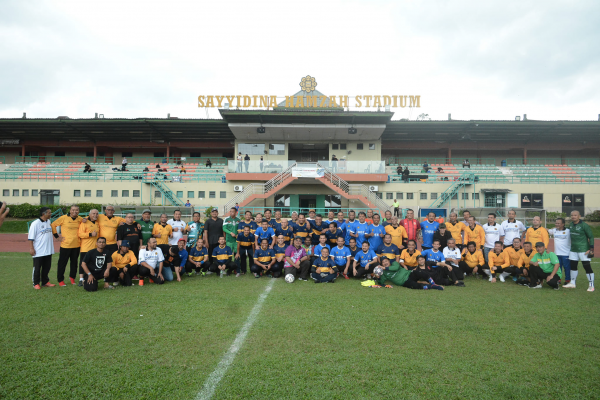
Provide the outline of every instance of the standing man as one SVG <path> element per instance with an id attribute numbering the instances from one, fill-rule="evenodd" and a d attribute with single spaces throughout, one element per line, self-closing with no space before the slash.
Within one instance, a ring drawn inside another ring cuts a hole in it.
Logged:
<path id="1" fill-rule="evenodd" d="M 200 212 L 193 212 L 193 220 L 186 225 L 185 231 L 187 234 L 187 241 L 186 248 L 190 249 L 194 248 L 197 240 L 202 238 L 203 234 L 204 224 L 200 220 Z"/>
<path id="2" fill-rule="evenodd" d="M 469 225 L 469 220 L 471 217 L 470 211 L 466 210 L 464 211 L 463 212 L 463 221 L 461 221 L 467 228 Z M 475 224 L 477 225 L 481 225 L 480 223 L 475 220 Z"/>
<path id="3" fill-rule="evenodd" d="M 310 209 L 308 214 L 310 215 L 306 218 L 309 222 L 315 221 L 316 214 L 314 209 Z"/>
<path id="4" fill-rule="evenodd" d="M 226 238 L 226 244 L 232 251 L 235 256 L 237 248 L 238 225 L 240 220 L 237 216 L 237 211 L 235 207 L 231 207 L 229 213 L 229 217 L 226 218 L 223 223 L 223 231 Z"/>
<path id="5" fill-rule="evenodd" d="M 173 235 L 169 240 L 169 245 L 173 246 L 174 245 L 178 245 L 179 240 L 182 238 L 185 231 L 186 226 L 185 222 L 181 220 L 181 210 L 175 210 L 173 219 L 168 220 L 167 222 L 172 228 Z"/>
<path id="6" fill-rule="evenodd" d="M 117 241 L 120 247 L 123 240 L 128 240 L 128 249 L 135 255 L 139 254 L 139 250 L 140 244 L 142 238 L 141 234 L 141 230 L 138 225 L 134 220 L 134 213 L 127 213 L 124 224 L 119 226 L 117 229 Z"/>
<path id="7" fill-rule="evenodd" d="M 438 231 L 435 232 L 433 238 L 434 241 L 437 240 L 440 242 L 440 249 L 443 249 L 442 250 L 448 246 L 449 239 L 453 239 L 452 234 L 447 230 L 447 226 L 444 222 L 440 223 Z"/>
<path id="8" fill-rule="evenodd" d="M 79 215 L 79 207 L 73 204 L 70 209 L 69 215 L 64 215 L 55 220 L 51 225 L 53 234 L 61 243 L 58 263 L 57 268 L 57 280 L 60 287 L 67 286 L 64 282 L 64 275 L 67 263 L 70 262 L 70 271 L 69 275 L 71 284 L 75 284 L 75 280 L 77 273 L 78 261 L 80 250 L 80 240 L 78 235 L 79 229 L 82 219 Z M 60 225 L 62 231 L 59 237 L 57 229 Z"/>
<path id="9" fill-rule="evenodd" d="M 368 225 L 367 232 L 364 237 L 368 237 L 368 240 L 371 248 L 375 253 L 383 243 L 383 239 L 386 233 L 385 229 L 380 223 L 380 214 L 373 214 L 373 223 L 370 225 Z"/>
<path id="10" fill-rule="evenodd" d="M 331 248 L 332 248 L 337 245 L 338 241 L 337 239 L 341 237 L 342 238 L 344 238 L 344 234 L 343 234 L 342 230 L 337 227 L 337 223 L 335 221 L 328 224 L 329 228 L 326 232 L 325 234 L 327 239 L 327 241 Z"/>
<path id="11" fill-rule="evenodd" d="M 352 224 L 353 226 L 356 221 L 355 216 L 355 211 L 351 210 L 349 212 L 349 217 L 347 221 L 340 227 L 345 234 L 345 245 L 348 246 L 350 245 L 350 239 L 352 238 L 351 234 L 352 228 L 351 230 Z"/>
<path id="12" fill-rule="evenodd" d="M 365 235 L 368 233 L 368 225 L 366 221 L 366 215 L 362 210 L 359 214 L 359 221 L 354 223 L 350 226 L 348 228 L 351 237 L 355 238 L 357 245 L 362 249 L 362 245 L 367 239 Z"/>
<path id="13" fill-rule="evenodd" d="M 365 220 L 367 223 L 368 224 L 372 224 L 373 222 L 373 210 L 368 208 Z"/>
<path id="14" fill-rule="evenodd" d="M 104 289 L 114 289 L 114 287 L 109 284 L 110 280 L 109 276 L 112 265 L 112 260 L 110 255 L 105 251 L 106 243 L 106 239 L 103 237 L 98 237 L 96 244 L 96 249 L 90 250 L 86 255 L 81 263 L 81 267 L 84 273 L 87 277 L 83 286 L 86 291 L 91 292 L 97 291 L 98 287 L 98 280 L 104 279 Z"/>
<path id="15" fill-rule="evenodd" d="M 126 171 L 126 166 L 128 163 L 128 161 L 126 157 L 123 157 L 122 162 L 122 171 Z"/>
<path id="16" fill-rule="evenodd" d="M 245 226 L 248 226 L 250 230 L 250 233 L 254 234 L 258 226 L 256 222 L 252 220 L 252 215 L 251 211 L 246 211 L 244 214 L 244 220 L 239 222 L 238 225 L 238 234 L 243 232 Z"/>
<path id="17" fill-rule="evenodd" d="M 399 220 L 397 216 L 393 216 L 391 219 L 391 223 L 385 227 L 386 233 L 391 235 L 392 239 L 392 243 L 396 245 L 401 251 L 404 247 L 403 243 L 404 239 L 407 239 L 407 234 L 405 229 L 399 224 Z"/>
<path id="18" fill-rule="evenodd" d="M 548 232 L 545 228 L 541 226 L 541 220 L 539 216 L 534 216 L 532 222 L 532 226 L 526 232 L 526 240 L 532 243 L 543 242 L 546 249 L 549 243 L 549 236 Z"/>
<path id="19" fill-rule="evenodd" d="M 151 219 L 151 209 L 145 209 L 142 214 L 142 219 L 135 222 L 141 227 L 142 241 L 142 245 L 145 246 L 147 245 L 148 241 L 152 236 L 153 229 L 155 223 Z"/>
<path id="20" fill-rule="evenodd" d="M 571 280 L 569 255 L 571 248 L 571 234 L 570 229 L 565 227 L 565 218 L 557 218 L 555 222 L 555 228 L 548 230 L 549 234 L 553 236 L 554 240 L 554 252 L 557 256 L 565 274 L 565 283 L 568 284 Z"/>
<path id="21" fill-rule="evenodd" d="M 300 213 L 299 216 L 298 221 L 294 227 L 294 232 L 295 236 L 303 238 L 302 239 L 302 241 L 304 241 L 306 237 L 310 237 L 311 232 L 312 234 L 312 229 L 309 221 L 306 220 L 305 215 L 306 214 Z"/>
<path id="22" fill-rule="evenodd" d="M 503 241 L 505 237 L 505 233 L 501 225 L 496 223 L 496 216 L 492 213 L 488 213 L 488 222 L 482 226 L 485 233 L 484 256 L 487 263 L 488 259 L 488 253 L 494 249 L 496 241 Z"/>
<path id="23" fill-rule="evenodd" d="M 99 236 L 98 210 L 93 208 L 89 213 L 89 218 L 86 219 L 86 222 L 81 223 L 79 227 L 78 234 L 81 242 L 80 253 L 80 261 L 79 270 L 80 278 L 78 286 L 84 286 L 84 271 L 81 266 L 87 252 L 97 248 L 97 240 Z"/>
<path id="24" fill-rule="evenodd" d="M 327 220 L 323 221 L 326 225 L 327 226 L 329 226 L 332 222 L 336 222 L 335 218 L 335 214 L 333 211 L 329 211 Z"/>
<path id="25" fill-rule="evenodd" d="M 537 252 L 531 259 L 529 271 L 530 277 L 530 282 L 529 287 L 535 289 L 539 289 L 543 286 L 537 282 L 541 282 L 545 279 L 548 285 L 557 290 L 561 289 L 559 285 L 562 278 L 559 261 L 556 255 L 552 252 L 547 252 L 544 242 L 537 242 L 535 247 Z M 593 289 L 593 285 L 589 287 Z"/>
<path id="26" fill-rule="evenodd" d="M 288 225 L 288 223 L 287 219 L 283 218 L 279 226 L 275 231 L 275 235 L 278 236 L 283 235 L 284 237 L 284 241 L 288 246 L 291 245 L 291 241 L 294 235 L 294 233 L 293 228 Z"/>
<path id="27" fill-rule="evenodd" d="M 468 221 L 468 225 L 465 231 L 465 237 L 464 239 L 466 243 L 473 241 L 476 245 L 477 249 L 483 250 L 485 242 L 485 233 L 481 225 L 476 225 L 475 217 L 470 216 Z"/>
<path id="28" fill-rule="evenodd" d="M 41 207 L 40 212 L 40 217 L 36 220 L 32 222 L 29 228 L 28 239 L 30 246 L 30 254 L 33 259 L 33 289 L 41 289 L 41 286 L 48 287 L 53 287 L 56 285 L 49 283 L 49 273 L 51 268 L 52 256 L 54 253 L 54 246 L 52 234 L 52 227 L 50 222 L 51 214 L 50 208 L 46 207 Z"/>
<path id="29" fill-rule="evenodd" d="M 213 254 L 214 250 L 219 244 L 219 238 L 223 236 L 223 225 L 224 221 L 218 217 L 218 209 L 214 207 L 211 211 L 211 218 L 205 222 L 204 239 L 204 243 L 208 245 L 209 263 L 212 267 L 213 261 Z"/>
<path id="30" fill-rule="evenodd" d="M 457 212 L 451 212 L 450 215 L 449 220 L 446 224 L 446 228 L 451 234 L 454 239 L 456 244 L 458 248 L 462 251 L 465 246 L 463 246 L 463 235 L 464 230 L 468 227 L 462 223 L 457 221 Z"/>
<path id="31" fill-rule="evenodd" d="M 243 159 L 242 154 L 243 153 L 239 152 L 236 159 L 237 161 L 237 165 L 236 172 L 241 173 L 242 173 L 242 161 Z"/>
<path id="32" fill-rule="evenodd" d="M 400 208 L 399 210 L 400 204 L 397 199 L 394 199 L 394 201 L 392 205 L 394 209 L 394 216 L 400 218 Z"/>
<path id="33" fill-rule="evenodd" d="M 381 224 L 384 228 L 391 224 L 392 215 L 391 211 L 387 210 L 386 212 L 385 210 L 383 222 Z"/>
<path id="34" fill-rule="evenodd" d="M 254 234 L 250 230 L 250 226 L 244 225 L 242 233 L 238 234 L 236 246 L 236 254 L 235 258 L 241 262 L 237 273 L 245 274 L 247 272 L 248 266 L 251 267 L 254 265 L 253 255 L 255 251 L 255 245 L 256 239 Z M 249 264 L 246 262 L 249 261 Z"/>
<path id="35" fill-rule="evenodd" d="M 98 222 L 100 229 L 99 236 L 106 238 L 106 245 L 105 250 L 108 255 L 110 261 L 112 254 L 118 250 L 118 246 L 116 236 L 117 229 L 120 224 L 125 222 L 125 219 L 117 216 L 114 216 L 115 210 L 114 206 L 108 205 L 105 209 L 105 214 L 98 214 Z"/>
<path id="36" fill-rule="evenodd" d="M 396 245 L 392 243 L 392 236 L 386 233 L 384 237 L 383 242 L 375 251 L 378 258 L 378 262 L 380 266 L 383 258 L 387 258 L 393 261 L 399 262 L 400 256 L 400 250 Z"/>
<path id="37" fill-rule="evenodd" d="M 576 280 L 578 273 L 578 263 L 581 261 L 586 273 L 589 283 L 588 292 L 594 292 L 594 274 L 591 265 L 591 260 L 594 256 L 594 237 L 591 229 L 588 224 L 582 221 L 579 211 L 572 211 L 570 215 L 571 217 L 571 223 L 569 227 L 571 238 L 571 247 L 569 256 L 571 271 L 571 282 L 563 287 L 572 288 L 576 288 Z"/>
<path id="38" fill-rule="evenodd" d="M 521 239 L 522 235 L 527 229 L 521 221 L 516 220 L 516 212 L 513 210 L 509 210 L 507 214 L 508 215 L 508 219 L 502 222 L 501 226 L 505 233 L 504 240 L 504 247 L 512 246 L 514 237 Z"/>
<path id="39" fill-rule="evenodd" d="M 325 233 L 328 228 L 327 224 L 323 223 L 321 214 L 317 214 L 314 221 L 309 222 L 311 226 L 312 232 L 312 243 L 313 245 L 317 245 L 319 243 L 319 239 L 321 235 Z M 314 255 L 318 256 L 317 254 Z"/>
<path id="40" fill-rule="evenodd" d="M 273 222 L 272 217 L 271 219 L 272 213 L 270 209 L 266 209 L 264 212 L 264 216 L 263 220 L 267 222 L 270 227 L 274 221 Z"/>
<path id="41" fill-rule="evenodd" d="M 281 227 L 281 222 L 282 220 L 281 215 L 281 211 L 277 210 L 276 212 L 275 210 L 275 216 L 274 220 L 272 219 L 269 225 L 273 228 L 274 231 L 278 231 L 276 230 Z"/>
<path id="42" fill-rule="evenodd" d="M 407 210 L 406 219 L 401 220 L 400 224 L 405 230 L 407 234 L 407 239 L 402 241 L 405 248 L 408 240 L 413 240 L 416 242 L 418 239 L 419 232 L 421 227 L 418 221 L 414 217 L 414 212 L 411 208 Z"/>
<path id="43" fill-rule="evenodd" d="M 434 212 L 429 212 L 426 221 L 421 222 L 420 226 L 422 234 L 421 241 L 420 239 L 422 249 L 423 251 L 428 250 L 433 248 L 433 237 L 435 233 L 439 228 L 439 223 L 435 219 L 436 216 Z"/>
<path id="44" fill-rule="evenodd" d="M 167 224 L 167 214 L 163 213 L 160 217 L 159 223 L 154 225 L 152 233 L 152 237 L 157 239 L 157 245 L 162 250 L 163 256 L 167 254 L 170 247 L 168 243 L 171 236 L 172 238 L 172 229 L 171 225 Z"/>

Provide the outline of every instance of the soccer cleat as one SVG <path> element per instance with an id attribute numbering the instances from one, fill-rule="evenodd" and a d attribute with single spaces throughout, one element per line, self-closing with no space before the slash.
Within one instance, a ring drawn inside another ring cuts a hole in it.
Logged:
<path id="1" fill-rule="evenodd" d="M 214 273 L 210 271 L 206 271 L 205 274 L 208 275 L 210 275 Z"/>
<path id="2" fill-rule="evenodd" d="M 82 279 L 80 280 L 79 281 L 77 286 L 82 287 L 83 285 L 83 280 Z"/>
<path id="3" fill-rule="evenodd" d="M 136 275 L 132 277 L 132 280 L 139 280 L 140 278 L 139 279 L 138 275 Z"/>
<path id="4" fill-rule="evenodd" d="M 504 284 L 505 280 L 505 279 L 502 275 L 502 273 L 499 277 L 501 283 L 502 281 Z"/>
<path id="5" fill-rule="evenodd" d="M 69 278 L 72 285 L 75 285 L 76 283 L 75 279 L 70 277 L 71 278 Z"/>
<path id="6" fill-rule="evenodd" d="M 149 283 L 154 283 L 154 280 L 151 278 L 149 278 Z"/>
<path id="7" fill-rule="evenodd" d="M 57 286 L 54 284 L 50 284 L 52 283 L 48 282 L 42 286 L 47 287 L 53 287 Z"/>
<path id="8" fill-rule="evenodd" d="M 237 274 L 234 276 L 239 277 L 242 275 L 240 273 L 235 273 Z"/>
<path id="9" fill-rule="evenodd" d="M 258 278 L 256 279 L 260 278 L 260 275 L 258 273 L 254 273 L 255 278 Z"/>
<path id="10" fill-rule="evenodd" d="M 465 287 L 465 286 L 464 282 L 460 281 L 459 281 L 453 286 L 464 287 Z"/>
<path id="11" fill-rule="evenodd" d="M 590 292 L 594 292 L 595 290 L 596 289 L 592 286 L 588 287 L 587 291 Z"/>
<path id="12" fill-rule="evenodd" d="M 541 289 L 542 287 L 543 286 L 539 284 L 536 286 L 530 286 L 531 289 Z"/>
<path id="13" fill-rule="evenodd" d="M 307 279 L 303 278 L 298 278 L 298 280 L 303 281 L 309 281 Z"/>
<path id="14" fill-rule="evenodd" d="M 563 288 L 571 288 L 575 289 L 576 287 L 575 283 L 572 281 L 567 284 L 563 285 Z"/>
<path id="15" fill-rule="evenodd" d="M 67 286 L 64 282 L 64 281 L 60 282 L 59 283 L 59 287 L 66 287 Z"/>
<path id="16" fill-rule="evenodd" d="M 34 285 L 33 288 L 37 290 L 41 289 L 40 285 L 38 284 L 36 285 Z"/>
<path id="17" fill-rule="evenodd" d="M 343 274 L 343 277 L 346 279 L 350 279 L 347 274 Z"/>
<path id="18" fill-rule="evenodd" d="M 139 279 L 139 286 L 144 286 L 144 279 L 142 278 L 143 279 Z"/>
<path id="19" fill-rule="evenodd" d="M 432 289 L 440 290 L 444 290 L 445 289 L 441 286 L 434 283 L 435 284 L 431 284 L 430 287 Z"/>

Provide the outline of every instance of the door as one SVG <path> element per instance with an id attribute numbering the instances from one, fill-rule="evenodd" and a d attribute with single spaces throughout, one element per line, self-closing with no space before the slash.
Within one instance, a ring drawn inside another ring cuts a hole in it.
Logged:
<path id="1" fill-rule="evenodd" d="M 43 205 L 51 205 L 60 204 L 60 191 L 58 190 L 40 190 L 40 204 Z"/>
<path id="2" fill-rule="evenodd" d="M 301 195 L 299 198 L 300 212 L 303 213 L 308 214 L 309 209 L 315 209 L 316 207 L 316 196 L 314 195 Z"/>

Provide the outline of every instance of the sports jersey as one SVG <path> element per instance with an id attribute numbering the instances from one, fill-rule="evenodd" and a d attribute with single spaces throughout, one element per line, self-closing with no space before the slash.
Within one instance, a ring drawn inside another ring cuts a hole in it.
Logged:
<path id="1" fill-rule="evenodd" d="M 275 256 L 275 253 L 273 249 L 268 249 L 264 250 L 260 248 L 255 251 L 254 255 L 254 259 L 263 264 L 269 264 Z"/>
<path id="2" fill-rule="evenodd" d="M 98 239 L 99 228 L 98 221 L 93 222 L 89 219 L 84 223 L 80 224 L 78 233 L 81 241 L 81 252 L 84 253 L 96 248 L 97 239 Z M 97 236 L 89 236 L 95 232 Z"/>
<path id="3" fill-rule="evenodd" d="M 369 264 L 372 260 L 376 259 L 376 255 L 373 251 L 373 250 L 369 249 L 366 253 L 362 250 L 356 253 L 354 257 L 355 261 L 357 261 L 361 267 L 366 268 L 367 264 Z"/>
<path id="4" fill-rule="evenodd" d="M 468 226 L 466 227 L 465 231 L 465 236 L 464 245 L 471 241 L 475 242 L 477 250 L 484 246 L 485 240 L 485 233 L 481 225 L 477 225 L 472 229 Z"/>
<path id="5" fill-rule="evenodd" d="M 239 243 L 240 247 L 248 248 L 252 246 L 255 243 L 256 239 L 255 235 L 251 233 L 248 234 L 248 236 L 245 236 L 244 233 L 240 233 L 237 237 L 237 243 Z"/>
<path id="6" fill-rule="evenodd" d="M 526 241 L 530 242 L 534 248 L 537 242 L 543 242 L 547 249 L 549 242 L 549 237 L 548 232 L 545 228 L 541 226 L 537 228 L 530 227 L 526 232 Z"/>
<path id="7" fill-rule="evenodd" d="M 312 236 L 311 241 L 313 245 L 317 245 L 319 243 L 319 239 L 321 232 L 327 229 L 327 227 L 322 221 L 320 225 L 319 225 L 314 221 L 310 221 L 311 230 L 312 232 Z"/>
<path id="8" fill-rule="evenodd" d="M 274 231 L 281 227 L 281 218 L 279 222 L 278 223 L 276 219 L 271 219 L 269 223 L 269 226 L 273 228 Z"/>
<path id="9" fill-rule="evenodd" d="M 198 238 L 202 238 L 204 228 L 204 224 L 201 222 L 195 222 L 191 221 L 187 225 L 190 229 L 187 236 L 187 247 L 194 247 L 196 246 L 196 242 Z"/>
<path id="10" fill-rule="evenodd" d="M 388 246 L 384 243 L 383 243 L 377 248 L 376 253 L 380 258 L 386 257 L 387 258 L 392 262 L 396 260 L 396 257 L 400 255 L 400 252 L 399 247 L 392 243 Z"/>
<path id="11" fill-rule="evenodd" d="M 301 246 L 299 249 L 292 245 L 293 246 L 288 246 L 285 253 L 286 259 L 285 264 L 284 262 L 284 267 L 292 267 L 292 265 L 287 261 L 287 257 L 291 258 L 294 262 L 296 262 L 307 255 L 305 248 Z"/>
<path id="12" fill-rule="evenodd" d="M 189 257 L 195 262 L 199 262 L 202 264 L 206 261 L 208 260 L 208 250 L 205 246 L 200 250 L 197 249 L 197 245 L 196 247 L 191 248 L 188 254 Z"/>
<path id="13" fill-rule="evenodd" d="M 312 272 L 316 272 L 317 267 L 318 268 L 322 268 L 321 269 L 320 273 L 336 273 L 337 269 L 333 261 L 329 256 L 324 259 L 320 257 L 316 259 L 315 260 L 312 266 Z"/>
<path id="14" fill-rule="evenodd" d="M 417 233 L 421 228 L 420 224 L 419 223 L 416 219 L 405 219 L 401 221 L 400 220 L 400 225 L 404 227 L 407 233 L 408 239 L 409 240 L 417 240 Z"/>
<path id="15" fill-rule="evenodd" d="M 145 249 L 140 250 L 138 262 L 141 266 L 142 262 L 146 262 L 150 267 L 154 269 L 158 267 L 160 263 L 164 261 L 164 255 L 161 249 L 157 247 L 157 248 L 153 250 Z"/>
<path id="16" fill-rule="evenodd" d="M 383 238 L 379 235 L 385 235 L 385 228 L 381 224 L 377 225 L 372 224 L 368 226 L 367 233 L 372 234 L 368 239 L 371 249 L 376 251 L 383 242 Z"/>
<path id="17" fill-rule="evenodd" d="M 294 236 L 293 232 L 293 228 L 288 225 L 285 230 L 280 226 L 275 230 L 275 234 L 278 238 L 279 234 L 284 236 L 284 242 L 288 245 L 290 245 L 291 240 Z"/>
<path id="18" fill-rule="evenodd" d="M 495 242 L 500 240 L 500 237 L 505 236 L 504 230 L 503 230 L 502 226 L 496 223 L 495 222 L 493 226 L 487 223 L 482 226 L 485 233 L 485 242 L 484 247 L 490 248 L 494 248 Z"/>
<path id="19" fill-rule="evenodd" d="M 451 233 L 453 239 L 454 237 L 456 244 L 462 244 L 463 242 L 462 234 L 466 228 L 465 225 L 457 221 L 456 223 L 448 222 L 446 224 L 446 230 Z"/>
<path id="20" fill-rule="evenodd" d="M 330 250 L 331 248 L 327 242 L 324 246 L 319 243 L 320 244 L 315 245 L 313 251 L 315 256 L 319 257 L 320 255 L 321 257 L 321 250 L 324 248 L 326 248 Z"/>
<path id="21" fill-rule="evenodd" d="M 129 250 L 123 255 L 118 251 L 114 252 L 111 257 L 112 259 L 112 266 L 118 269 L 121 269 L 125 267 L 129 267 L 133 266 L 137 264 L 137 258 L 131 250 Z"/>
<path id="22" fill-rule="evenodd" d="M 348 258 L 351 257 L 351 253 L 349 249 L 345 246 L 341 248 L 337 246 L 331 249 L 330 256 L 333 258 L 335 265 L 343 267 L 345 267 L 347 263 Z"/>
<path id="23" fill-rule="evenodd" d="M 281 258 L 285 257 L 285 253 L 288 246 L 285 242 L 283 246 L 279 246 L 278 244 L 273 245 L 274 257 L 278 258 L 282 257 Z"/>
<path id="24" fill-rule="evenodd" d="M 554 228 L 547 230 L 549 234 L 553 235 L 554 239 L 554 253 L 559 256 L 568 256 L 571 249 L 571 236 L 570 229 L 567 228 L 560 231 Z"/>
<path id="25" fill-rule="evenodd" d="M 179 220 L 180 221 L 173 220 L 175 219 L 171 219 L 167 221 L 168 226 L 169 224 L 173 229 L 173 236 L 168 240 L 168 244 L 171 245 L 177 245 L 179 240 L 183 237 L 183 232 L 186 226 L 186 222 Z M 177 232 L 175 232 L 175 228 L 177 228 Z"/>
<path id="26" fill-rule="evenodd" d="M 249 223 L 244 220 L 238 223 L 238 233 L 243 233 L 243 229 L 246 225 L 247 226 L 250 228 L 250 233 L 253 233 L 253 235 L 258 227 L 257 223 L 253 221 L 250 221 Z"/>
<path id="27" fill-rule="evenodd" d="M 503 228 L 505 234 L 504 239 L 504 245 L 507 246 L 512 245 L 514 238 L 520 238 L 522 234 L 526 229 L 526 228 L 521 221 L 516 220 L 512 222 L 506 220 L 501 223 L 501 227 Z"/>
<path id="28" fill-rule="evenodd" d="M 490 251 L 488 254 L 488 265 L 490 268 L 495 267 L 500 267 L 505 268 L 510 266 L 510 259 L 507 254 L 506 254 L 502 251 L 498 254 L 497 255 L 495 251 Z"/>
<path id="29" fill-rule="evenodd" d="M 363 250 L 359 247 L 357 245 L 354 249 L 349 246 L 347 247 L 349 250 L 352 258 L 354 258 L 357 253 Z"/>
<path id="30" fill-rule="evenodd" d="M 186 250 L 179 250 L 178 248 L 178 251 L 176 255 L 171 255 L 169 251 L 169 253 L 165 255 L 165 263 L 167 267 L 174 266 L 184 267 L 187 262 L 188 256 L 188 254 Z"/>
<path id="31" fill-rule="evenodd" d="M 345 243 L 346 246 L 349 246 L 349 241 L 352 237 L 350 234 L 351 230 L 351 226 L 356 222 L 356 220 L 352 221 L 349 220 L 345 222 L 341 228 L 344 233 Z"/>
<path id="32" fill-rule="evenodd" d="M 213 258 L 217 258 L 216 259 L 219 264 L 223 264 L 229 260 L 233 254 L 232 249 L 225 245 L 222 247 L 219 245 L 213 249 L 213 255 L 212 253 Z"/>
<path id="33" fill-rule="evenodd" d="M 423 221 L 420 225 L 421 228 L 423 241 L 422 246 L 427 247 L 433 247 L 433 237 L 435 233 L 439 228 L 439 223 L 436 221 L 431 222 L 427 221 Z"/>
<path id="34" fill-rule="evenodd" d="M 422 254 L 419 250 L 415 250 L 413 254 L 409 253 L 408 249 L 404 249 L 401 253 L 400 258 L 400 262 L 404 265 L 410 267 L 416 267 L 418 263 L 417 262 L 417 257 Z"/>
<path id="35" fill-rule="evenodd" d="M 260 247 L 260 242 L 261 244 L 262 239 L 267 239 L 269 245 L 272 243 L 275 233 L 271 227 L 268 227 L 266 231 L 261 227 L 258 227 L 255 233 L 255 237 L 256 235 L 258 242 L 256 247 Z"/>
<path id="36" fill-rule="evenodd" d="M 327 242 L 332 246 L 337 246 L 337 238 L 340 237 L 344 238 L 344 235 L 341 229 L 338 228 L 333 234 L 330 230 L 327 230 L 325 234 L 327 238 Z"/>
<path id="37" fill-rule="evenodd" d="M 155 222 L 151 221 L 150 221 L 138 220 L 140 221 L 135 221 L 135 223 L 140 225 L 141 227 L 142 239 L 142 245 L 146 245 L 148 241 L 152 236 L 152 232 Z M 101 229 L 102 231 L 102 226 Z"/>
<path id="38" fill-rule="evenodd" d="M 524 267 L 528 269 L 529 269 L 530 264 L 532 257 L 536 254 L 538 254 L 536 252 L 532 250 L 529 254 L 525 253 L 525 251 L 522 253 L 518 263 L 518 268 Z"/>
<path id="39" fill-rule="evenodd" d="M 462 259 L 470 268 L 474 268 L 478 266 L 482 266 L 486 264 L 485 263 L 484 257 L 481 251 L 479 250 L 474 251 L 476 252 L 471 253 L 471 252 L 467 250 L 463 255 Z"/>
<path id="40" fill-rule="evenodd" d="M 460 261 L 462 258 L 460 250 L 457 246 L 453 249 L 448 248 L 450 247 L 445 247 L 443 250 L 443 254 L 445 259 L 455 259 Z M 451 263 L 455 266 L 458 265 L 455 263 Z"/>
<path id="41" fill-rule="evenodd" d="M 571 223 L 569 228 L 571 235 L 571 252 L 579 253 L 587 251 L 594 248 L 594 238 L 593 233 L 591 229 L 587 223 L 581 221 L 577 224 Z"/>
<path id="42" fill-rule="evenodd" d="M 99 214 L 97 222 L 100 228 L 100 237 L 105 237 L 107 245 L 115 244 L 117 243 L 116 234 L 118 228 L 122 221 L 124 224 L 125 219 L 117 216 L 109 217 L 103 214 Z"/>
<path id="43" fill-rule="evenodd" d="M 152 232 L 152 236 L 160 234 L 161 236 L 160 238 L 156 238 L 157 242 L 157 244 L 161 245 L 165 245 L 169 243 L 169 236 L 172 232 L 172 228 L 171 225 L 165 224 L 164 226 L 159 223 L 155 224 Z"/>
<path id="44" fill-rule="evenodd" d="M 509 258 L 509 262 L 511 266 L 517 266 L 520 258 L 524 251 L 521 247 L 518 251 L 511 247 L 506 247 L 503 251 L 508 257 Z"/>
<path id="45" fill-rule="evenodd" d="M 117 229 L 117 240 L 128 240 L 130 244 L 130 248 L 137 248 L 141 239 L 141 231 L 142 230 L 138 229 L 137 223 L 133 222 L 130 226 L 126 222 L 124 225 L 120 225 Z"/>
<path id="46" fill-rule="evenodd" d="M 384 286 L 387 281 L 391 281 L 394 285 L 402 286 L 408 279 L 411 273 L 411 272 L 401 267 L 399 263 L 393 262 L 390 266 L 384 269 L 383 273 L 378 280 L 379 285 Z"/>
<path id="47" fill-rule="evenodd" d="M 308 236 L 312 231 L 312 229 L 308 221 L 303 225 L 295 224 L 294 231 L 295 235 L 304 238 Z"/>
<path id="48" fill-rule="evenodd" d="M 368 233 L 368 226 L 367 222 L 361 223 L 358 221 L 348 228 L 351 233 L 359 235 L 357 236 L 359 237 L 354 237 L 356 240 L 357 246 L 360 248 L 365 240 L 365 234 Z"/>
<path id="49" fill-rule="evenodd" d="M 558 258 L 555 254 L 556 253 L 544 251 L 544 253 L 542 254 L 537 253 L 531 258 L 531 262 L 537 262 L 539 267 L 546 273 L 552 273 L 556 264 L 560 264 Z M 562 279 L 562 272 L 560 267 L 559 267 L 556 274 Z"/>
<path id="50" fill-rule="evenodd" d="M 273 218 L 268 219 L 264 218 L 263 219 L 262 221 L 266 221 L 268 225 L 268 227 L 272 227 L 272 225 L 275 221 L 275 219 Z M 259 227 L 261 226 L 260 224 Z"/>
<path id="51" fill-rule="evenodd" d="M 310 245 L 311 246 L 305 246 L 303 243 L 302 246 L 303 247 L 305 251 L 308 256 L 312 256 L 314 251 L 314 246 Z"/>
<path id="52" fill-rule="evenodd" d="M 237 245 L 236 241 L 238 232 L 238 226 L 240 219 L 236 217 L 235 218 L 227 217 L 223 223 L 223 229 L 224 235 L 226 239 L 226 245 L 230 247 L 234 252 L 237 250 Z"/>
<path id="53" fill-rule="evenodd" d="M 91 273 L 106 272 L 107 264 L 112 262 L 111 257 L 105 252 L 107 251 L 100 252 L 96 249 L 91 249 L 93 250 L 88 251 L 83 260 L 86 265 L 88 269 Z"/>
<path id="54" fill-rule="evenodd" d="M 396 229 L 390 224 L 385 227 L 385 231 L 386 233 L 391 235 L 392 237 L 392 243 L 399 247 L 402 246 L 402 242 L 403 240 L 408 238 L 406 231 L 403 227 L 399 225 Z"/>
<path id="55" fill-rule="evenodd" d="M 423 251 L 422 255 L 426 258 L 426 262 L 433 263 L 444 262 L 445 258 L 442 252 L 438 250 L 439 251 L 434 251 L 433 249 L 429 249 L 424 251 Z M 433 264 L 435 265 L 430 265 L 434 268 L 438 266 L 437 265 Z"/>
<path id="56" fill-rule="evenodd" d="M 64 238 L 60 246 L 62 248 L 80 248 L 79 227 L 81 222 L 83 218 L 78 216 L 74 219 L 68 215 L 63 215 L 54 221 L 51 225 L 52 233 L 57 235 L 57 227 L 60 226 L 61 228 L 61 234 Z"/>
<path id="57" fill-rule="evenodd" d="M 34 258 L 41 257 L 54 254 L 54 248 L 52 232 L 52 228 L 50 220 L 43 221 L 40 217 L 31 223 L 28 234 L 28 240 L 33 242 L 35 253 Z"/>

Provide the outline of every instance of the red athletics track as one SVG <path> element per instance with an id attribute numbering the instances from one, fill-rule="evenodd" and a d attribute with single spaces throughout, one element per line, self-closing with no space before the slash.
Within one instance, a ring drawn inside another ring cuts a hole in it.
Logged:
<path id="1" fill-rule="evenodd" d="M 29 252 L 30 245 L 27 240 L 27 234 L 0 234 L 0 252 Z M 54 242 L 56 252 L 59 253 L 60 244 L 56 239 Z M 600 238 L 595 238 L 595 247 L 600 249 Z M 551 238 L 549 245 L 549 248 L 552 252 L 554 248 L 553 241 Z"/>

